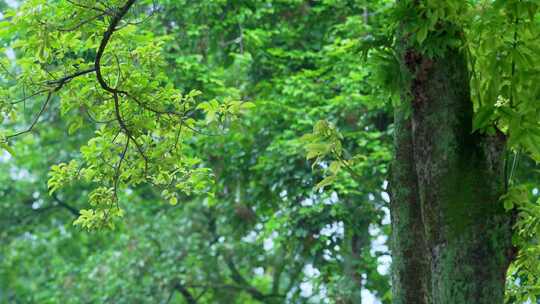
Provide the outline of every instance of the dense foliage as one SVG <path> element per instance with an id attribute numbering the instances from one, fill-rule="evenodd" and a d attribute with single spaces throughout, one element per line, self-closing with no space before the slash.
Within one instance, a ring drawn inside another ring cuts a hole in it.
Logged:
<path id="1" fill-rule="evenodd" d="M 141 0 L 29 0 L 2 5 L 0 72 L 0 109 L 3 119 L 0 141 L 5 151 L 0 162 L 0 241 L 0 302 L 29 303 L 347 303 L 391 302 L 387 237 L 389 233 L 387 179 L 393 129 L 391 109 L 408 93 L 401 88 L 412 79 L 399 62 L 396 32 L 414 36 L 414 46 L 433 57 L 444 51 L 444 45 L 459 44 L 467 51 L 475 112 L 474 127 L 477 132 L 508 135 L 508 193 L 500 199 L 509 212 L 517 213 L 515 243 L 521 250 L 508 275 L 508 303 L 523 303 L 540 293 L 538 230 L 540 214 L 535 161 L 540 159 L 538 121 L 540 30 L 538 4 L 532 0 L 424 1 L 420 10 L 409 1 L 365 0 L 352 1 L 252 0 L 233 1 Z M 443 23 L 457 24 L 465 30 L 457 42 L 454 34 L 439 29 Z"/>

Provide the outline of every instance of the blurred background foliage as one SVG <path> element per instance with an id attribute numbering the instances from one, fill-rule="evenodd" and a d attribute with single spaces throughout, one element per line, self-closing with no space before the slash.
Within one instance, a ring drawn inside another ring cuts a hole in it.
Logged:
<path id="1" fill-rule="evenodd" d="M 68 128 L 56 110 L 48 111 L 32 136 L 21 138 L 12 149 L 16 157 L 4 153 L 0 167 L 0 302 L 25 303 L 390 303 L 388 232 L 388 195 L 385 191 L 386 165 L 390 158 L 392 96 L 380 87 L 391 71 L 381 71 L 379 61 L 366 57 L 365 45 L 380 43 L 385 34 L 379 32 L 390 0 L 335 0 L 313 1 L 289 0 L 207 0 L 203 1 L 163 0 L 158 2 L 159 11 L 138 25 L 159 35 L 170 35 L 165 46 L 169 77 L 186 92 L 195 89 L 202 91 L 205 99 L 228 97 L 255 103 L 255 108 L 226 134 L 196 134 L 190 141 L 191 151 L 215 174 L 214 197 L 183 194 L 175 206 L 162 201 L 159 192 L 148 186 L 130 188 L 120 194 L 126 217 L 115 230 L 87 232 L 73 226 L 79 210 L 86 207 L 86 187 L 78 183 L 49 196 L 47 186 L 49 168 L 56 163 L 70 160 L 94 132 L 94 127 L 88 123 L 77 133 L 68 135 Z M 313 126 L 323 118 L 340 130 L 344 158 L 361 155 L 352 163 L 355 174 L 339 170 L 324 192 L 313 187 L 328 174 L 329 159 L 306 160 L 302 135 L 312 132 Z"/>

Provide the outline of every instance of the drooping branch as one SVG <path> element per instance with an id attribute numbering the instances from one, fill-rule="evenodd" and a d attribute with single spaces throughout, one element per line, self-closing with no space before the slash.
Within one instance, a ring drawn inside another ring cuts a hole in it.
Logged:
<path id="1" fill-rule="evenodd" d="M 48 104 L 49 104 L 52 97 L 53 93 L 52 91 L 49 91 L 45 100 L 41 108 L 37 114 L 34 118 L 30 126 L 26 129 L 7 136 L 6 135 L 6 139 L 14 138 L 15 137 L 31 132 L 38 122 L 40 118 L 43 114 L 47 108 Z"/>
<path id="2" fill-rule="evenodd" d="M 10 135 L 6 136 L 6 139 L 14 138 L 15 137 L 31 132 L 38 122 L 40 118 L 46 110 L 52 98 L 54 93 L 58 91 L 67 83 L 75 78 L 95 71 L 95 68 L 90 69 L 82 70 L 55 80 L 47 81 L 45 85 L 53 86 L 53 88 L 48 90 L 41 90 L 34 93 L 27 97 L 13 103 L 17 103 L 23 101 L 27 99 L 48 91 L 46 98 L 42 106 L 30 125 L 27 129 L 20 131 Z"/>
<path id="3" fill-rule="evenodd" d="M 96 78 L 102 89 L 112 94 L 114 102 L 115 116 L 120 127 L 128 138 L 125 149 L 126 152 L 129 147 L 130 141 L 134 143 L 138 152 L 144 160 L 145 164 L 145 172 L 148 172 L 148 159 L 139 143 L 132 134 L 122 117 L 120 109 L 119 98 L 119 94 L 127 95 L 127 92 L 122 91 L 112 87 L 105 81 L 101 71 L 101 61 L 107 46 L 113 34 L 116 30 L 119 23 L 136 1 L 137 0 L 128 0 L 117 12 L 112 19 L 107 29 L 104 33 L 97 52 L 94 63 L 94 67 L 96 74 Z M 117 179 L 115 182 L 115 190 L 117 187 Z"/>

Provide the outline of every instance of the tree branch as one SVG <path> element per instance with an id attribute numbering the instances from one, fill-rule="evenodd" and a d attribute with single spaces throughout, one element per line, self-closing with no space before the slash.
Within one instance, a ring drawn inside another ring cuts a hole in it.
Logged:
<path id="1" fill-rule="evenodd" d="M 115 88 L 110 87 L 105 81 L 101 72 L 101 61 L 106 48 L 112 36 L 115 31 L 118 24 L 121 20 L 127 13 L 136 0 L 128 0 L 124 6 L 120 8 L 117 12 L 113 17 L 107 29 L 104 34 L 100 44 L 95 58 L 94 65 L 96 73 L 96 77 L 101 87 L 105 90 L 109 92 L 114 94 L 118 94 L 120 92 Z"/>
<path id="2" fill-rule="evenodd" d="M 15 137 L 31 132 L 38 122 L 40 118 L 45 111 L 52 98 L 53 93 L 58 91 L 67 83 L 73 79 L 79 76 L 87 74 L 95 71 L 94 67 L 86 70 L 79 71 L 69 75 L 63 77 L 59 79 L 49 81 L 44 84 L 49 85 L 56 85 L 53 89 L 48 91 L 46 99 L 38 113 L 31 124 L 28 128 L 22 131 L 6 136 L 7 140 L 8 139 Z M 44 92 L 48 90 L 40 90 L 33 94 L 18 101 L 13 103 L 20 102 Z"/>
<path id="3" fill-rule="evenodd" d="M 46 84 L 49 85 L 57 85 L 54 90 L 55 92 L 60 90 L 63 86 L 63 85 L 67 83 L 73 79 L 79 76 L 94 72 L 96 68 L 90 68 L 88 69 L 82 70 L 55 80 L 47 81 Z"/>
<path id="4" fill-rule="evenodd" d="M 184 285 L 179 282 L 177 282 L 174 286 L 175 290 L 176 290 L 181 293 L 184 298 L 188 304 L 197 304 L 197 301 L 191 293 Z"/>
<path id="5" fill-rule="evenodd" d="M 255 299 L 262 302 L 265 302 L 265 300 L 268 296 L 262 293 L 257 289 L 249 284 L 249 283 L 241 274 L 236 267 L 233 260 L 230 256 L 225 256 L 224 254 L 224 259 L 231 273 L 231 279 L 240 285 L 245 286 L 244 290 L 249 294 Z"/>
<path id="6" fill-rule="evenodd" d="M 47 95 L 46 99 L 37 115 L 36 116 L 29 127 L 26 129 L 10 135 L 6 136 L 6 139 L 8 139 L 22 135 L 31 132 L 37 123 L 38 123 L 39 119 L 45 111 L 52 97 L 53 91 L 49 91 Z"/>
<path id="7" fill-rule="evenodd" d="M 73 216 L 77 218 L 79 215 L 79 210 L 69 205 L 63 201 L 59 199 L 56 193 L 52 193 L 52 195 L 51 196 L 58 205 L 59 206 L 65 209 L 70 212 Z"/>

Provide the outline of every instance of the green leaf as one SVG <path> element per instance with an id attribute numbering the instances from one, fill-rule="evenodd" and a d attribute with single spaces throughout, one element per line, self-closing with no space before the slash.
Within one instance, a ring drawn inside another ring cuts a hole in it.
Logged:
<path id="1" fill-rule="evenodd" d="M 14 150 L 10 147 L 8 143 L 4 142 L 0 142 L 0 148 L 1 148 L 7 151 L 10 155 L 15 156 L 15 154 Z"/>
<path id="2" fill-rule="evenodd" d="M 473 121 L 473 132 L 478 130 L 482 130 L 490 124 L 492 115 L 494 114 L 495 108 L 492 106 L 485 106 L 481 108 L 480 108 L 478 112 L 475 115 Z"/>
<path id="3" fill-rule="evenodd" d="M 336 178 L 336 176 L 332 175 L 327 177 L 326 177 L 315 186 L 315 189 L 321 189 L 325 187 L 326 186 L 330 185 L 335 182 Z"/>
<path id="4" fill-rule="evenodd" d="M 333 175 L 336 175 L 339 171 L 341 168 L 341 162 L 337 161 L 334 161 L 330 163 L 329 170 Z"/>
<path id="5" fill-rule="evenodd" d="M 424 25 L 420 27 L 420 28 L 416 34 L 417 43 L 422 44 L 427 37 L 428 31 L 428 25 Z"/>
<path id="6" fill-rule="evenodd" d="M 508 199 L 506 200 L 504 200 L 504 207 L 506 211 L 509 211 L 513 209 L 514 207 L 514 202 Z"/>

